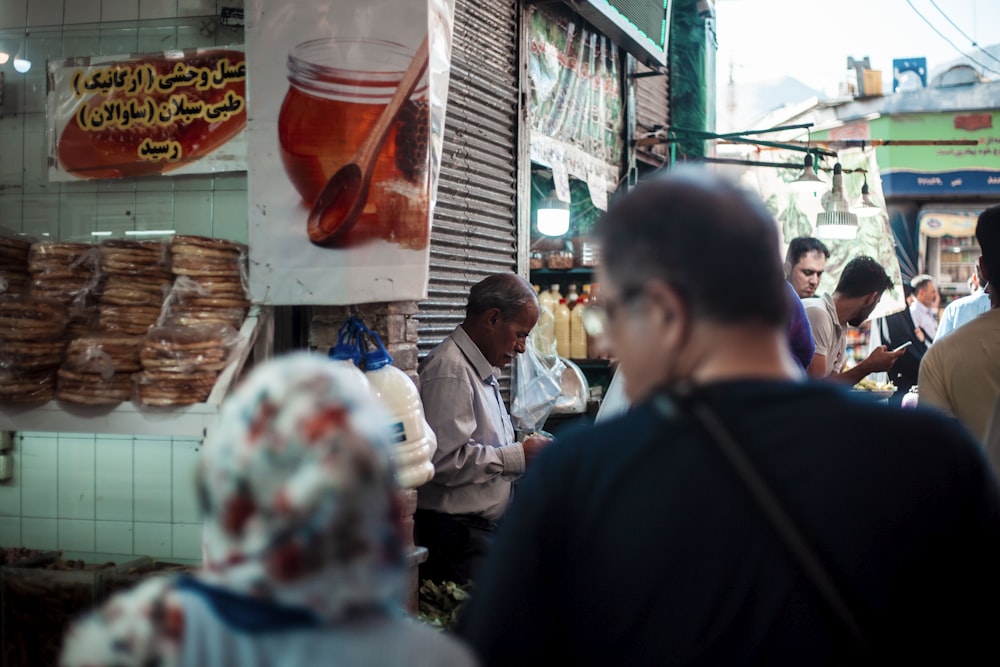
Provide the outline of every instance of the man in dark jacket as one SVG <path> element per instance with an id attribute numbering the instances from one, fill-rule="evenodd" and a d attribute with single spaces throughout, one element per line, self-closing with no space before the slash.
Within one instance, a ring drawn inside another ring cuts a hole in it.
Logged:
<path id="1" fill-rule="evenodd" d="M 929 346 L 933 342 L 925 332 L 914 324 L 909 308 L 913 295 L 913 288 L 909 283 L 904 281 L 903 286 L 907 307 L 900 311 L 875 320 L 871 326 L 878 328 L 880 342 L 891 350 L 908 343 L 908 347 L 888 372 L 888 376 L 897 388 L 890 400 L 891 405 L 899 405 L 911 387 L 917 384 L 920 363 Z"/>
<path id="2" fill-rule="evenodd" d="M 1000 619 L 1000 493 L 976 441 L 950 420 L 926 410 L 903 411 L 889 408 L 834 384 L 800 380 L 785 339 L 786 298 L 775 223 L 758 199 L 704 172 L 675 169 L 667 177 L 643 183 L 614 204 L 598 228 L 602 241 L 602 291 L 606 296 L 603 323 L 627 379 L 625 388 L 633 407 L 622 416 L 566 436 L 544 450 L 521 484 L 458 627 L 487 665 L 718 665 L 959 664 L 998 660 L 992 634 Z"/>

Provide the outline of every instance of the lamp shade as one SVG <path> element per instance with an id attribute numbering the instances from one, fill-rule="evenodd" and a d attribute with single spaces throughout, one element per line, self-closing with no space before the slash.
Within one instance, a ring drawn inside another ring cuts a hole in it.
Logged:
<path id="1" fill-rule="evenodd" d="M 876 215 L 882 211 L 881 207 L 872 199 L 866 179 L 862 187 L 860 199 L 850 207 L 850 211 L 860 216 L 868 217 Z"/>
<path id="2" fill-rule="evenodd" d="M 843 191 L 843 176 L 841 163 L 837 163 L 834 167 L 831 191 L 823 197 L 824 211 L 817 216 L 815 231 L 815 237 L 823 239 L 852 239 L 856 237 L 858 230 L 858 216 L 850 211 Z"/>
<path id="3" fill-rule="evenodd" d="M 548 236 L 562 236 L 568 232 L 570 216 L 569 204 L 560 200 L 553 193 L 542 200 L 536 212 L 536 223 L 539 233 Z"/>
<path id="4" fill-rule="evenodd" d="M 806 193 L 817 194 L 826 188 L 826 182 L 821 179 L 815 171 L 813 166 L 814 162 L 811 154 L 806 154 L 804 161 L 804 168 L 802 173 L 794 180 L 789 183 L 790 187 L 796 191 Z"/>

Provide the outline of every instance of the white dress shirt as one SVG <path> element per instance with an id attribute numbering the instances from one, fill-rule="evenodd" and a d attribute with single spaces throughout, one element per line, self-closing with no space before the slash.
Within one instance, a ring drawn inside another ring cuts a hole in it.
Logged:
<path id="1" fill-rule="evenodd" d="M 936 338 L 938 323 L 936 310 L 929 308 L 915 299 L 910 306 L 910 313 L 915 326 L 920 328 L 932 339 Z"/>
<path id="2" fill-rule="evenodd" d="M 425 358 L 419 369 L 420 389 L 425 417 L 437 437 L 437 448 L 432 458 L 435 468 L 435 478 L 418 489 L 418 508 L 453 514 L 473 514 L 495 520 L 500 518 L 509 504 L 513 480 L 526 470 L 523 446 L 516 442 L 514 430 L 500 391 L 498 380 L 499 370 L 491 365 L 460 325 Z"/>

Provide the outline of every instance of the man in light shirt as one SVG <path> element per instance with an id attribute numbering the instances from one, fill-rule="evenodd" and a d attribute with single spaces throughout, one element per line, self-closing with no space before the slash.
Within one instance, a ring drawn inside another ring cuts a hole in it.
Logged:
<path id="1" fill-rule="evenodd" d="M 531 284 L 513 273 L 492 274 L 471 288 L 464 321 L 424 359 L 419 368 L 420 390 L 426 420 L 437 436 L 437 448 L 432 459 L 436 469 L 434 479 L 419 488 L 415 528 L 416 542 L 429 549 L 429 558 L 422 568 L 420 577 L 463 584 L 472 579 L 479 562 L 485 556 L 498 522 L 511 500 L 513 481 L 525 472 L 526 466 L 550 439 L 536 435 L 517 443 L 511 420 L 501 394 L 498 379 L 504 366 L 525 350 L 527 339 L 539 316 L 539 304 Z"/>
<path id="2" fill-rule="evenodd" d="M 937 336 L 938 320 L 937 316 L 940 303 L 940 294 L 931 275 L 921 274 L 911 279 L 911 285 L 914 290 L 914 299 L 910 306 L 910 312 L 915 326 L 924 332 L 926 344 L 931 344 Z"/>
<path id="3" fill-rule="evenodd" d="M 988 285 L 980 275 L 981 271 L 977 265 L 976 273 L 970 281 L 971 293 L 948 304 L 942 313 L 937 332 L 937 338 L 939 339 L 960 326 L 970 321 L 990 309 L 990 297 L 987 291 Z"/>
<path id="4" fill-rule="evenodd" d="M 886 290 L 892 288 L 892 283 L 885 270 L 875 259 L 867 256 L 853 258 L 843 269 L 834 293 L 807 299 L 803 301 L 815 342 L 815 354 L 806 370 L 808 377 L 817 379 L 828 378 L 853 385 L 871 373 L 888 371 L 899 357 L 903 354 L 903 350 L 889 352 L 884 345 L 873 350 L 866 359 L 845 371 L 846 351 L 846 325 L 858 327 L 868 319 Z"/>
<path id="5" fill-rule="evenodd" d="M 920 405 L 934 406 L 958 418 L 972 434 L 981 440 L 985 438 L 995 403 L 1000 394 L 1000 295 L 990 290 L 991 309 L 937 341 L 928 351 L 921 363 L 918 380 Z M 1000 205 L 984 210 L 977 221 L 976 236 L 982 249 L 979 265 L 984 279 L 992 283 L 993 276 L 1000 276 Z"/>

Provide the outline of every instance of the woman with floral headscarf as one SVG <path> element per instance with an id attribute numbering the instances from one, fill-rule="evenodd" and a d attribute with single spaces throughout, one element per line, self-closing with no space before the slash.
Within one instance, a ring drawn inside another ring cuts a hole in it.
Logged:
<path id="1" fill-rule="evenodd" d="M 190 577 L 151 579 L 116 597 L 75 625 L 67 635 L 60 663 L 65 667 L 209 665 L 259 666 L 272 665 L 473 665 L 471 653 L 457 641 L 403 616 L 401 598 L 405 576 L 385 412 L 368 388 L 349 369 L 318 355 L 299 353 L 259 365 L 223 406 L 218 426 L 206 441 L 197 484 L 204 516 L 203 566 Z"/>

